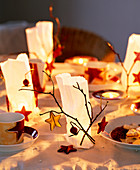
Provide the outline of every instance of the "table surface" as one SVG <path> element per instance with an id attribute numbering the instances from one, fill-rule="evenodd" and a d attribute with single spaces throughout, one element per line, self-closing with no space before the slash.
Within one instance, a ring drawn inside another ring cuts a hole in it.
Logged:
<path id="1" fill-rule="evenodd" d="M 55 127 L 53 131 L 50 131 L 50 125 L 44 121 L 49 115 L 42 116 L 30 123 L 30 127 L 31 126 L 38 130 L 39 134 L 39 138 L 29 147 L 21 151 L 5 153 L 0 152 L 0 169 L 24 169 L 28 170 L 33 169 L 58 170 L 72 170 L 70 169 L 76 170 L 85 169 L 89 170 L 96 169 L 140 169 L 140 161 L 139 157 L 140 155 L 140 151 L 123 148 L 118 146 L 102 137 L 101 135 L 96 133 L 98 128 L 97 123 L 106 114 L 106 120 L 109 121 L 112 119 L 122 116 L 129 115 L 134 115 L 130 108 L 131 101 L 129 101 L 120 107 L 116 106 L 109 106 L 105 111 L 92 126 L 92 135 L 96 142 L 92 148 L 88 149 L 78 149 L 77 152 L 73 152 L 69 154 L 59 153 L 57 151 L 60 147 L 60 145 L 69 145 L 65 138 L 64 134 L 66 133 L 66 121 L 64 115 L 60 120 L 62 127 Z M 38 98 L 40 111 L 42 113 L 51 109 L 55 110 L 59 109 L 51 96 L 43 94 L 39 94 Z M 68 72 L 74 75 L 75 71 L 69 64 L 60 63 L 56 63 L 55 66 L 56 67 L 52 74 L 54 79 L 54 76 L 59 73 Z M 0 80 L 0 109 L 6 111 L 7 111 L 5 99 L 6 92 L 4 82 Z M 90 98 L 94 110 L 94 114 L 98 113 L 99 107 L 97 102 L 92 98 Z M 51 82 L 48 81 L 46 84 L 46 91 L 51 91 L 52 87 Z M 60 93 L 56 84 L 56 96 L 59 102 L 61 103 Z"/>

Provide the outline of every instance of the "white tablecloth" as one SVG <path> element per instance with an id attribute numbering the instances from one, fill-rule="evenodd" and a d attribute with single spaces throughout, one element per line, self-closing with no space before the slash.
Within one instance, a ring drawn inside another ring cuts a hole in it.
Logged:
<path id="1" fill-rule="evenodd" d="M 50 131 L 49 124 L 45 123 L 44 120 L 48 115 L 42 116 L 41 121 L 35 123 L 32 127 L 36 128 L 39 132 L 39 138 L 35 142 L 35 143 L 28 148 L 22 151 L 5 153 L 0 152 L 0 169 L 12 169 L 29 170 L 33 169 L 50 170 L 91 170 L 95 169 L 99 170 L 114 169 L 140 169 L 140 151 L 135 150 L 131 150 L 123 148 L 117 146 L 105 139 L 100 135 L 97 134 L 97 121 L 92 127 L 92 134 L 95 140 L 96 140 L 96 144 L 91 148 L 86 150 L 84 149 L 80 149 L 76 152 L 71 153 L 67 155 L 63 153 L 58 153 L 57 151 L 60 147 L 60 145 L 70 145 L 65 139 L 64 135 L 66 132 L 66 121 L 64 116 L 59 120 L 62 126 L 61 128 L 55 127 L 53 131 Z M 108 107 L 101 117 L 99 119 L 106 114 L 107 121 L 114 118 L 121 116 L 128 115 L 133 115 L 133 113 L 130 109 L 130 103 L 125 104 L 127 105 L 122 106 L 119 110 L 114 110 L 118 107 L 115 106 L 113 107 Z M 39 94 L 39 107 L 42 113 L 51 109 L 58 110 L 57 106 L 52 97 L 44 94 Z M 74 70 L 67 64 L 63 64 L 59 63 L 60 64 L 55 64 L 56 68 L 53 72 L 53 75 L 64 72 L 69 72 L 73 74 Z M 6 111 L 5 92 L 4 82 L 0 81 L 0 109 Z M 94 107 L 94 113 L 96 114 L 98 109 L 97 104 L 92 97 L 91 102 Z M 61 104 L 61 101 L 59 91 L 56 84 L 56 96 Z M 52 87 L 49 81 L 46 86 L 46 90 L 50 91 Z"/>

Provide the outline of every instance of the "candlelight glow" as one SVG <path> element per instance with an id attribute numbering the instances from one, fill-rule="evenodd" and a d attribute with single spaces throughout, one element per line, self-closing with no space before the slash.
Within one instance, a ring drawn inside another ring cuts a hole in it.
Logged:
<path id="1" fill-rule="evenodd" d="M 90 60 L 87 58 L 74 58 L 73 61 L 74 64 L 80 64 L 81 65 L 86 63 Z"/>
<path id="2" fill-rule="evenodd" d="M 15 109 L 20 110 L 23 108 L 23 105 L 27 111 L 28 109 L 29 108 L 27 103 L 21 103 L 13 110 L 17 110 Z"/>
<path id="3" fill-rule="evenodd" d="M 106 92 L 102 94 L 103 97 L 110 98 L 114 98 L 119 96 L 119 93 L 115 92 Z"/>

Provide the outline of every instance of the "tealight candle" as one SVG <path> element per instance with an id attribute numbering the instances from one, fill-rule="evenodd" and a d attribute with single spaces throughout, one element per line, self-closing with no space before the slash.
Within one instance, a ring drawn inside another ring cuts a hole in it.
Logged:
<path id="1" fill-rule="evenodd" d="M 84 65 L 90 60 L 87 58 L 80 58 L 82 57 L 78 58 L 79 57 L 73 59 L 73 63 L 76 64 Z"/>
<path id="2" fill-rule="evenodd" d="M 115 98 L 119 96 L 120 94 L 116 92 L 104 92 L 102 95 L 103 97 L 108 98 Z"/>

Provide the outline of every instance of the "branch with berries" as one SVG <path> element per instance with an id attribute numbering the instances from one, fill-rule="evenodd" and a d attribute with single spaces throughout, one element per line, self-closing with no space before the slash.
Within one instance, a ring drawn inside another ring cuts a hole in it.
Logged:
<path id="1" fill-rule="evenodd" d="M 75 88 L 81 92 L 82 93 L 85 100 L 85 105 L 87 112 L 87 114 L 90 120 L 90 123 L 87 129 L 84 129 L 84 128 L 77 118 L 70 115 L 65 112 L 59 103 L 55 95 L 55 88 L 54 83 L 52 79 L 51 75 L 49 75 L 44 71 L 43 71 L 50 79 L 52 83 L 52 92 L 47 92 L 37 91 L 34 89 L 19 89 L 21 90 L 25 90 L 34 91 L 38 93 L 48 94 L 52 96 L 54 100 L 58 107 L 59 107 L 60 111 L 51 110 L 40 114 L 40 116 L 44 115 L 45 114 L 50 113 L 50 118 L 44 121 L 50 124 L 50 130 L 53 130 L 55 126 L 60 127 L 61 127 L 61 123 L 60 125 L 59 120 L 61 116 L 61 114 L 63 114 L 71 119 L 71 121 L 70 123 L 72 127 L 71 126 L 70 132 L 73 134 L 68 137 L 70 137 L 76 135 L 78 135 L 79 131 L 83 131 L 84 133 L 84 134 L 81 140 L 80 145 L 82 145 L 83 141 L 86 135 L 90 141 L 94 144 L 95 144 L 95 141 L 91 135 L 89 135 L 88 131 L 91 127 L 95 121 L 104 110 L 107 106 L 107 102 L 106 104 L 97 115 L 93 119 L 93 115 L 89 113 L 88 104 L 90 104 L 92 111 L 92 108 L 91 103 L 87 101 L 87 99 L 86 95 L 80 87 L 78 83 L 77 82 L 77 86 L 73 86 L 73 88 Z M 102 122 L 101 127 L 99 124 L 99 129 L 101 130 L 98 130 L 99 133 L 104 130 L 105 126 L 107 123 L 107 121 L 105 125 L 105 123 L 103 124 Z"/>
<path id="2" fill-rule="evenodd" d="M 124 65 L 119 54 L 119 53 L 116 52 L 111 45 L 111 44 L 108 43 L 109 46 L 113 53 L 116 54 L 119 60 L 122 67 L 126 74 L 126 78 L 127 76 L 126 81 L 127 86 L 126 89 L 126 94 L 128 95 L 129 86 L 130 87 L 135 85 L 130 85 L 129 82 L 129 77 L 132 70 L 134 66 L 137 61 L 140 61 L 140 52 L 136 52 L 134 51 L 135 56 L 136 54 L 136 59 L 135 57 L 134 61 L 131 66 L 128 72 Z M 135 74 L 136 73 L 131 74 L 134 76 L 134 80 L 133 83 L 138 82 L 140 86 L 140 70 L 139 73 Z"/>

